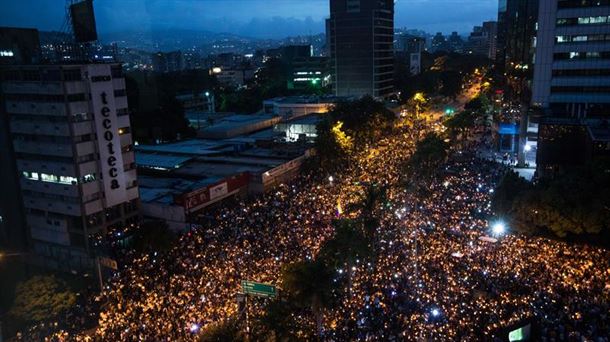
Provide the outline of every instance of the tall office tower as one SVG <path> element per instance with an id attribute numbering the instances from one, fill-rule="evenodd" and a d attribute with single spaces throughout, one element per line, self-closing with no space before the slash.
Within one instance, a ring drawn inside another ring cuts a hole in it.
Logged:
<path id="1" fill-rule="evenodd" d="M 519 73 L 524 72 L 530 79 L 533 72 L 536 32 L 536 25 L 538 18 L 538 10 L 539 0 L 500 0 L 498 14 L 497 52 L 496 59 L 496 64 L 512 75 L 515 70 Z"/>
<path id="2" fill-rule="evenodd" d="M 482 26 L 475 26 L 468 39 L 468 45 L 470 53 L 488 57 L 491 59 L 496 59 L 497 26 L 497 22 L 493 21 L 484 22 Z"/>
<path id="3" fill-rule="evenodd" d="M 542 109 L 544 113 L 540 123 L 538 149 L 538 161 L 539 169 L 551 169 L 556 165 L 581 162 L 586 153 L 584 149 L 568 150 L 567 146 L 575 146 L 588 139 L 594 141 L 604 135 L 593 132 L 599 129 L 607 130 L 610 114 L 610 0 L 550 0 L 540 2 L 532 100 L 533 105 Z"/>
<path id="4" fill-rule="evenodd" d="M 447 51 L 449 47 L 448 46 L 445 36 L 441 32 L 437 32 L 435 36 L 432 38 L 431 45 L 431 49 L 433 52 L 440 51 Z"/>
<path id="5" fill-rule="evenodd" d="M 46 267 L 62 270 L 87 270 L 93 266 L 92 234 L 126 226 L 137 221 L 139 200 L 136 171 L 124 79 L 120 64 L 74 64 L 70 65 L 31 65 L 9 66 L 3 69 L 2 89 L 4 97 L 5 113 L 9 119 L 9 126 L 20 184 L 30 245 L 36 257 L 32 261 Z"/>
<path id="6" fill-rule="evenodd" d="M 404 38 L 404 43 L 406 56 L 409 60 L 409 69 L 411 75 L 417 75 L 421 73 L 421 55 L 424 50 L 425 52 L 425 38 L 412 36 L 409 35 Z"/>
<path id="7" fill-rule="evenodd" d="M 15 159 L 13 154 L 12 141 L 9 134 L 9 122 L 8 117 L 3 111 L 4 96 L 0 87 L 0 190 L 0 238 L 0 250 L 6 250 L 24 252 L 27 247 L 27 238 L 24 221 L 22 203 L 20 199 L 20 190 L 16 176 L 15 165 Z M 27 64 L 39 63 L 41 55 L 38 29 L 0 27 L 0 79 L 3 65 Z"/>
<path id="8" fill-rule="evenodd" d="M 327 23 L 331 59 L 331 65 L 333 78 L 332 82 L 335 94 L 339 96 L 358 96 L 369 95 L 379 98 L 383 98 L 394 93 L 394 86 L 393 82 L 394 66 L 393 40 L 394 32 L 394 0 L 330 0 L 330 17 Z"/>
<path id="9" fill-rule="evenodd" d="M 591 1 L 555 0 L 540 2 L 536 56 L 533 90 L 533 103 L 543 108 L 549 108 L 554 117 L 564 117 L 586 119 L 610 118 L 610 65 L 607 61 L 610 57 L 610 2 L 606 0 Z"/>

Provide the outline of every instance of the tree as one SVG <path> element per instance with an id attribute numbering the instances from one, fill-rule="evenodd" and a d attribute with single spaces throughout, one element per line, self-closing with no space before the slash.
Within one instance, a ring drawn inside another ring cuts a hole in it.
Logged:
<path id="1" fill-rule="evenodd" d="M 416 145 L 416 150 L 409 160 L 407 164 L 408 171 L 422 175 L 430 175 L 434 174 L 439 165 L 445 161 L 448 155 L 449 145 L 438 135 L 434 133 L 429 133 L 420 141 Z"/>
<path id="2" fill-rule="evenodd" d="M 465 110 L 451 117 L 444 122 L 445 127 L 448 129 L 452 137 L 457 138 L 459 135 L 465 141 L 468 137 L 469 131 L 476 125 L 477 117 L 474 112 Z"/>
<path id="3" fill-rule="evenodd" d="M 133 239 L 133 245 L 134 249 L 140 252 L 146 252 L 153 251 L 164 252 L 170 250 L 174 245 L 177 238 L 175 234 L 170 230 L 166 222 L 162 221 L 147 221 L 140 225 L 140 226 L 134 234 Z"/>
<path id="4" fill-rule="evenodd" d="M 352 269 L 356 264 L 357 260 L 363 260 L 369 257 L 371 253 L 369 242 L 359 224 L 356 220 L 348 219 L 342 219 L 332 222 L 335 229 L 335 234 L 331 239 L 326 241 L 319 252 L 319 258 L 334 269 L 346 267 L 348 276 L 348 288 L 351 295 L 352 283 Z"/>
<path id="5" fill-rule="evenodd" d="M 375 214 L 375 210 L 380 206 L 378 205 L 386 200 L 387 190 L 386 186 L 381 186 L 377 184 L 369 184 L 359 201 L 349 206 L 347 211 L 360 211 L 360 215 L 359 217 L 362 223 L 366 236 L 374 245 L 376 240 L 376 230 L 379 225 L 379 220 Z"/>
<path id="6" fill-rule="evenodd" d="M 320 163 L 320 165 L 324 170 L 331 171 L 341 167 L 345 162 L 349 155 L 349 149 L 348 149 L 340 144 L 336 132 L 336 125 L 329 116 L 325 116 L 317 125 L 317 136 L 315 140 L 315 146 Z"/>
<path id="7" fill-rule="evenodd" d="M 299 328 L 297 323 L 294 318 L 295 309 L 289 302 L 277 300 L 279 301 L 271 301 L 265 308 L 264 314 L 255 322 L 256 327 L 254 340 L 260 340 L 280 342 L 291 341 L 297 340 L 297 332 Z"/>
<path id="8" fill-rule="evenodd" d="M 74 306 L 76 302 L 76 296 L 67 285 L 64 281 L 52 275 L 50 276 L 35 276 L 24 282 L 18 283 L 15 293 L 15 299 L 9 315 L 13 317 L 18 321 L 27 324 L 49 321 L 56 318 Z"/>
<path id="9" fill-rule="evenodd" d="M 324 310 L 330 307 L 333 301 L 333 273 L 321 260 L 310 261 L 308 260 L 289 264 L 284 267 L 281 274 L 282 284 L 283 290 L 287 292 L 289 296 L 289 300 L 299 307 L 304 308 L 309 308 L 312 312 L 315 318 L 318 334 L 322 335 Z"/>
<path id="10" fill-rule="evenodd" d="M 343 123 L 342 128 L 347 135 L 352 137 L 357 148 L 360 148 L 374 142 L 378 139 L 390 129 L 396 117 L 393 113 L 386 108 L 382 102 L 377 101 L 368 95 L 355 101 L 347 101 L 338 103 L 334 107 L 328 114 L 332 119 L 333 125 L 339 122 Z"/>
<path id="11" fill-rule="evenodd" d="M 610 201 L 608 176 L 605 171 L 599 170 L 594 164 L 584 167 L 572 168 L 561 172 L 550 179 L 544 179 L 534 185 L 528 183 L 513 173 L 508 173 L 500 184 L 492 201 L 494 210 L 508 219 L 513 227 L 521 232 L 537 233 L 547 230 L 560 237 L 565 237 L 569 234 L 597 234 L 610 227 L 610 212 L 608 205 Z"/>
<path id="12" fill-rule="evenodd" d="M 228 341 L 237 342 L 246 340 L 243 332 L 235 319 L 230 319 L 217 322 L 213 323 L 205 327 L 202 331 L 199 336 L 199 342 L 224 342 Z"/>
<path id="13" fill-rule="evenodd" d="M 487 109 L 490 103 L 486 96 L 481 94 L 482 95 L 479 95 L 473 99 L 466 103 L 464 107 L 465 111 L 475 112 L 481 114 L 483 114 Z"/>

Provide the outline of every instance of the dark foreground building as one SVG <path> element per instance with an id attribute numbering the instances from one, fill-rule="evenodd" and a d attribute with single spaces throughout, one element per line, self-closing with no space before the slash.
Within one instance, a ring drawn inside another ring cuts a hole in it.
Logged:
<path id="1" fill-rule="evenodd" d="M 393 83 L 394 64 L 393 47 L 394 21 L 394 0 L 330 0 L 330 18 L 327 22 L 327 36 L 329 40 L 334 93 L 338 96 L 360 96 L 369 95 L 380 98 L 386 97 L 394 92 Z"/>

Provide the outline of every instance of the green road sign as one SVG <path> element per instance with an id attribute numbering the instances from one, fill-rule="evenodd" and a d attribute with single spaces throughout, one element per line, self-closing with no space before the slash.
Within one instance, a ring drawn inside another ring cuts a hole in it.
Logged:
<path id="1" fill-rule="evenodd" d="M 271 298 L 277 296 L 277 288 L 273 285 L 253 282 L 251 281 L 242 281 L 241 286 L 242 286 L 242 290 L 244 294 L 249 294 L 262 297 L 269 297 Z"/>

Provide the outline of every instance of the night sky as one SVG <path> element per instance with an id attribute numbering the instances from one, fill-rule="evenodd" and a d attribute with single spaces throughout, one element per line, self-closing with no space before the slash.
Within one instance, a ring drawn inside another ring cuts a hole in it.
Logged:
<path id="1" fill-rule="evenodd" d="M 328 0 L 94 0 L 99 32 L 103 33 L 170 28 L 202 30 L 217 32 L 225 32 L 260 38 L 280 38 L 290 35 L 320 33 L 324 31 L 324 20 L 329 14 Z M 447 33 L 454 31 L 469 33 L 472 27 L 486 20 L 496 20 L 498 0 L 397 0 L 396 5 L 396 26 L 420 29 L 433 33 L 440 31 Z M 64 0 L 1 0 L 0 26 L 33 27 L 43 30 L 60 30 L 64 18 Z"/>

